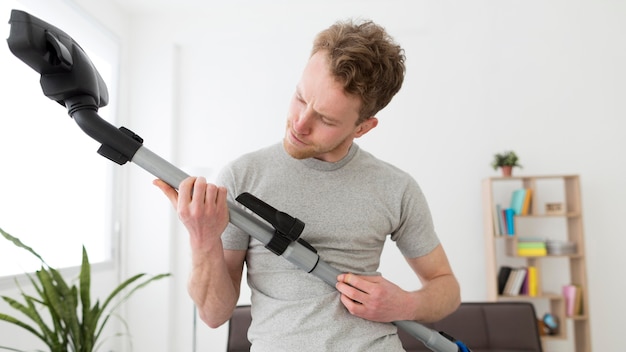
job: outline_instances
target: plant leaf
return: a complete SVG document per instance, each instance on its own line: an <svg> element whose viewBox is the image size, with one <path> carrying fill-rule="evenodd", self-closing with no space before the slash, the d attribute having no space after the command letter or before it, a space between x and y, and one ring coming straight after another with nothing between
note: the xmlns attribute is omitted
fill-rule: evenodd
<svg viewBox="0 0 626 352"><path fill-rule="evenodd" d="M1 234L8 240L12 242L16 246L26 250L32 254L36 257L43 263L47 265L46 263L41 256L30 247L26 245L19 239L13 236L6 232L1 228L0 229L0 234Z"/></svg>
<svg viewBox="0 0 626 352"><path fill-rule="evenodd" d="M103 305L98 318L99 319L101 314L104 312L105 308L111 301L115 297L127 287L137 280L146 275L145 273L141 273L143 274L138 274L128 279L118 286L108 297ZM167 273L154 276L139 284L135 286L132 290L122 297L122 299L116 303L114 307L110 309L110 312L114 311L134 293L134 292L152 282L172 275ZM109 315L112 313L109 313L106 317L104 321L100 324L97 335L99 336L107 322Z"/></svg>
<svg viewBox="0 0 626 352"><path fill-rule="evenodd" d="M25 352L27 351L21 350L20 350L4 346L0 346L0 349L5 350L7 350L17 352Z"/></svg>
<svg viewBox="0 0 626 352"><path fill-rule="evenodd" d="M50 271L43 269L37 272L37 276L42 286L41 296L43 301L41 304L45 305L48 309L54 328L55 341L63 345L67 345L68 335L67 330L67 326L64 322L63 315L63 306L65 298L60 295L53 281L52 274Z"/></svg>
<svg viewBox="0 0 626 352"><path fill-rule="evenodd" d="M43 341L48 347L50 352L66 352L70 350L74 352L92 352L95 346L102 346L102 343L96 344L106 324L117 308L139 289L154 281L170 276L170 274L162 274L141 280L147 274L138 274L124 281L111 292L102 305L98 299L92 308L90 293L91 285L91 268L86 250L83 245L83 256L77 285L69 286L59 271L49 266L37 252L0 228L0 234L15 245L29 252L42 262L42 267L34 275L26 274L37 293L39 297L31 296L24 293L16 279L16 283L26 303L22 303L10 297L1 296L11 307L19 311L36 324L30 325L12 316L0 313L0 321L5 321L20 327L30 332ZM52 326L47 325L38 310L39 306L43 307L50 315ZM113 301L116 297L124 293L105 316L105 310ZM10 347L0 346L0 350L4 349L16 352L25 352ZM79 316L79 303L83 317ZM126 288L131 290L125 293Z"/></svg>
<svg viewBox="0 0 626 352"><path fill-rule="evenodd" d="M28 328L19 324L16 324L33 333L49 346L52 347L58 343L55 333L45 324L34 305L32 297L22 293L27 305L25 305L12 298L5 296L2 297L5 302L7 302L10 306L19 311L36 323L41 330L41 332L37 332L32 326Z"/></svg>
<svg viewBox="0 0 626 352"><path fill-rule="evenodd" d="M45 291L50 299L50 303L55 309L64 325L64 332L70 343L76 348L81 345L81 335L80 323L77 316L78 302L78 289L74 286L68 286L61 274L56 269L49 268L50 277L45 278L47 285L44 282Z"/></svg>
<svg viewBox="0 0 626 352"><path fill-rule="evenodd" d="M90 288L91 280L91 274L90 265L87 252L84 246L82 248L82 262L79 277L79 283L80 297L82 309L82 326L81 324L82 344L84 350L91 351L95 342L93 333L97 321L91 310Z"/></svg>
<svg viewBox="0 0 626 352"><path fill-rule="evenodd" d="M26 323L25 323L14 317L3 313L0 313L0 320L3 321L16 325L32 333L45 342L46 341L45 337L41 334L34 328Z"/></svg>
<svg viewBox="0 0 626 352"><path fill-rule="evenodd" d="M123 295L122 299L110 310L113 311L139 289L144 287L151 282L167 277L171 276L171 274L167 273L165 274L161 274L151 277L142 283L138 284L129 292L124 296ZM123 288L129 285L134 281L146 275L145 273L139 274L132 278L128 280L117 288L109 297L112 298L121 292ZM108 298L105 304L110 301ZM132 279L135 279L130 282L128 282ZM128 283L128 285L125 284Z"/></svg>

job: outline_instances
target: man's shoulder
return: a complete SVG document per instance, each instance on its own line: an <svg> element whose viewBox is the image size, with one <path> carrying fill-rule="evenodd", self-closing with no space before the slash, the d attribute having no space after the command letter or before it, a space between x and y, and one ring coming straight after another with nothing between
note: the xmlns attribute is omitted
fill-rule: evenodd
<svg viewBox="0 0 626 352"><path fill-rule="evenodd" d="M369 152L361 148L359 151L359 159L362 167L366 169L371 172L374 171L380 173L389 177L396 178L408 179L412 177L408 172L393 164L387 161L381 159Z"/></svg>

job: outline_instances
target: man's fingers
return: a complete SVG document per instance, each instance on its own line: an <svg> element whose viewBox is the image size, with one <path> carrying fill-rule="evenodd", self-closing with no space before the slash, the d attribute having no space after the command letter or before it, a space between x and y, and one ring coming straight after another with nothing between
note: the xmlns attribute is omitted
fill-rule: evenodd
<svg viewBox="0 0 626 352"><path fill-rule="evenodd" d="M196 200L203 202L205 201L205 199L207 191L207 183L205 178L203 177L198 177L193 180L192 188L193 188L191 191L193 199Z"/></svg>
<svg viewBox="0 0 626 352"><path fill-rule="evenodd" d="M195 187L194 186L196 179L195 177L189 177L185 179L180 183L178 193L179 193L179 197L181 200L184 199L190 201L191 201L192 197L192 193Z"/></svg>
<svg viewBox="0 0 626 352"><path fill-rule="evenodd" d="M218 191L218 187L212 184L207 184L206 187L204 198L205 203L208 204L215 204L217 203Z"/></svg>
<svg viewBox="0 0 626 352"><path fill-rule="evenodd" d="M345 274L340 274L338 277L338 282L336 285L337 289L345 296L355 302L361 303L366 298L367 294L360 285L365 281L358 278L359 277L351 273L347 273Z"/></svg>
<svg viewBox="0 0 626 352"><path fill-rule="evenodd" d="M375 281L370 281L364 277L359 276L352 273L345 273L339 275L337 279L338 281L346 284L362 292L367 293L370 286L369 284Z"/></svg>
<svg viewBox="0 0 626 352"><path fill-rule="evenodd" d="M175 189L165 182L159 179L153 180L153 184L159 188L165 195L169 200L174 208L177 208L178 200L178 193Z"/></svg>
<svg viewBox="0 0 626 352"><path fill-rule="evenodd" d="M227 189L224 187L218 187L217 192L218 190L217 198L216 200L218 204L221 204L226 203L227 195Z"/></svg>

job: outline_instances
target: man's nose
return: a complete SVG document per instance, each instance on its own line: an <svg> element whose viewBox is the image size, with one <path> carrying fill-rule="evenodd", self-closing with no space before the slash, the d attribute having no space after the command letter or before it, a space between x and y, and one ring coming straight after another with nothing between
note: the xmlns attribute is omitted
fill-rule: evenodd
<svg viewBox="0 0 626 352"><path fill-rule="evenodd" d="M294 122L293 126L295 131L299 134L306 134L310 133L314 112L310 107L307 107L301 111L298 115Z"/></svg>

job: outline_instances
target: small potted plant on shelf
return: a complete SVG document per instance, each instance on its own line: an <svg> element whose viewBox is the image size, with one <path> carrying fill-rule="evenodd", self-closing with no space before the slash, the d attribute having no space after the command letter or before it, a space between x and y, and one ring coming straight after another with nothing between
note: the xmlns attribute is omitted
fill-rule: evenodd
<svg viewBox="0 0 626 352"><path fill-rule="evenodd" d="M16 325L28 331L44 342L51 352L90 352L98 350L101 344L100 337L106 324L112 316L113 312L137 290L152 282L166 277L171 274L164 274L148 277L144 274L139 274L132 277L123 282L113 290L103 302L97 300L93 304L90 292L91 274L91 268L85 248L83 247L81 264L78 283L70 286L62 276L59 271L49 266L39 254L16 238L7 233L0 228L0 235L19 247L31 253L42 263L41 269L32 274L26 274L37 295L27 294L15 280L21 292L22 303L17 299L5 296L0 297L29 320L19 319L16 316L0 313L0 320ZM0 350L21 351L0 344Z"/></svg>
<svg viewBox="0 0 626 352"><path fill-rule="evenodd" d="M507 151L495 154L491 166L496 170L501 167L503 177L504 176L512 176L512 168L517 167L522 168L521 164L519 164L519 159L514 151Z"/></svg>

